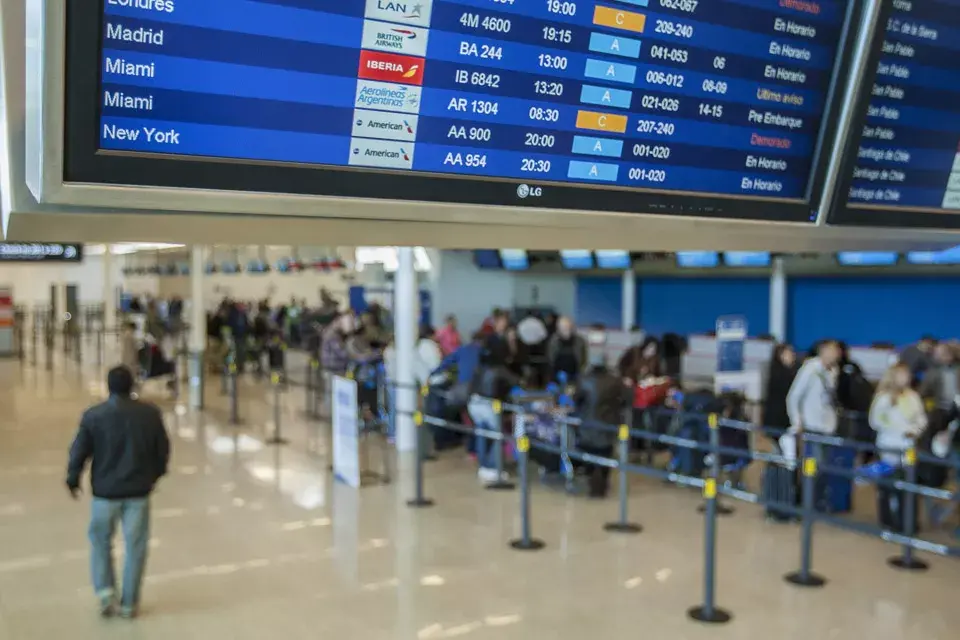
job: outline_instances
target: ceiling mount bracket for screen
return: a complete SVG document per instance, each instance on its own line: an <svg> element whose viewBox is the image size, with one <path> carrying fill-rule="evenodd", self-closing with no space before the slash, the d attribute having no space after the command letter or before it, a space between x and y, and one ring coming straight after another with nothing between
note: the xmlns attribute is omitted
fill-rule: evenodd
<svg viewBox="0 0 960 640"><path fill-rule="evenodd" d="M844 167L843 160L850 144L856 102L855 98L867 73L869 56L875 37L877 24L881 13L881 0L866 0L858 36L855 42L850 71L844 92L841 110L836 128L832 155L829 162L823 185L823 191L816 219L817 226L825 224L829 212L838 193L837 185L840 181L840 174Z"/></svg>

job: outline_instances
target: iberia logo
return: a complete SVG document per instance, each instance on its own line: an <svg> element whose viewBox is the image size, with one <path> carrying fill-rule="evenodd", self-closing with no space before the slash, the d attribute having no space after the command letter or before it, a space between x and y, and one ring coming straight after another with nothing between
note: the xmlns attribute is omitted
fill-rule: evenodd
<svg viewBox="0 0 960 640"><path fill-rule="evenodd" d="M422 85L423 77L424 60L419 58L382 52L361 50L359 77L365 79L416 85Z"/></svg>

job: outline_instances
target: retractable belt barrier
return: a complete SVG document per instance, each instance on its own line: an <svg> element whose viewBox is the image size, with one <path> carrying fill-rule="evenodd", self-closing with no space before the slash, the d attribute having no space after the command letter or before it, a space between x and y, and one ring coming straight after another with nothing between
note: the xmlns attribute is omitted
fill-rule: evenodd
<svg viewBox="0 0 960 640"><path fill-rule="evenodd" d="M802 587L822 587L827 580L812 571L814 524L819 523L875 537L901 547L901 553L888 562L895 568L919 571L929 566L913 556L915 550L950 557L960 557L960 547L936 543L910 535L916 528L916 496L960 503L960 494L917 484L917 462L954 468L956 464L930 455L920 454L913 448L895 451L903 455L905 479L879 479L851 470L824 464L823 447L851 447L861 451L883 452L888 450L839 437L808 432L801 434L803 455L797 461L778 454L720 445L720 429L775 433L779 430L756 427L751 423L723 418L716 414L682 413L706 420L709 436L708 442L619 425L587 423L575 417L549 414L551 420L581 430L597 430L615 433L618 445L616 458L609 458L578 450L565 440L558 445L532 439L520 420L511 433L454 422L420 411L410 413L419 432L430 426L486 439L502 452L504 442L512 442L517 452L520 522L520 537L509 542L512 549L537 550L547 545L532 535L530 517L529 451L534 449L615 470L619 473L617 519L603 526L607 531L639 533L642 528L628 519L628 475L633 474L662 480L681 486L700 488L703 498L704 544L703 601L688 611L689 618L706 623L725 623L732 619L732 614L716 606L716 538L721 496L775 509L779 512L799 517L801 521L800 568L784 577L789 583ZM816 482L821 474L833 474L901 492L903 496L903 533L819 512L816 507ZM739 488L721 484L722 456L777 465L800 473L802 480L800 507ZM709 458L704 477L692 476L629 461L629 443L632 439L705 453ZM427 497L423 469L425 457L423 434L418 432L414 497L407 503L412 507L432 507L436 501ZM489 401L495 417L504 412L533 417L548 415L520 405L472 396L472 402Z"/></svg>

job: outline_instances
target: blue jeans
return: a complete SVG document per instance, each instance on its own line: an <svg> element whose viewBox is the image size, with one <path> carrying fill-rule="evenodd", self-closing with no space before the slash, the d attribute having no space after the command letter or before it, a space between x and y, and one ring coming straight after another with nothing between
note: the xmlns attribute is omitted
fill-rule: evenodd
<svg viewBox="0 0 960 640"><path fill-rule="evenodd" d="M500 431L501 425L499 418L493 410L489 400L471 398L468 407L468 412L475 427L493 431ZM476 435L476 454L478 463L481 468L496 469L496 447L503 444L498 441L493 441L481 435Z"/></svg>
<svg viewBox="0 0 960 640"><path fill-rule="evenodd" d="M92 546L91 555L91 571L94 590L99 598L110 598L116 594L116 584L112 553L112 542L117 523L121 524L125 545L125 559L121 605L125 609L135 609L139 604L141 587L147 556L150 533L150 507L149 498L114 500L94 498L92 504L89 537Z"/></svg>

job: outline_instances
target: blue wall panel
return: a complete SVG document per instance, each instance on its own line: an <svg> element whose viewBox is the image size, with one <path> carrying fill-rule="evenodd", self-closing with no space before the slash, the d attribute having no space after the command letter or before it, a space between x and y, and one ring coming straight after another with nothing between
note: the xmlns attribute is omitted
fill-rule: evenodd
<svg viewBox="0 0 960 640"><path fill-rule="evenodd" d="M649 334L660 336L667 331L682 334L710 332L714 330L717 317L723 315L742 315L746 317L751 337L769 332L769 278L739 278L664 277L660 278L643 278L638 285L638 325Z"/></svg>
<svg viewBox="0 0 960 640"><path fill-rule="evenodd" d="M957 338L960 315L960 277L926 276L848 277L795 277L787 279L788 339L798 347L806 348L818 339L830 337L846 341L852 345L868 345L874 342L891 342L900 346L915 342L921 335L929 333L939 338Z"/></svg>
<svg viewBox="0 0 960 640"><path fill-rule="evenodd" d="M575 316L576 323L580 326L586 326L595 323L601 323L611 328L620 328L622 318L621 313L623 300L622 291L622 279L618 277L588 276L579 276L577 280Z"/></svg>

